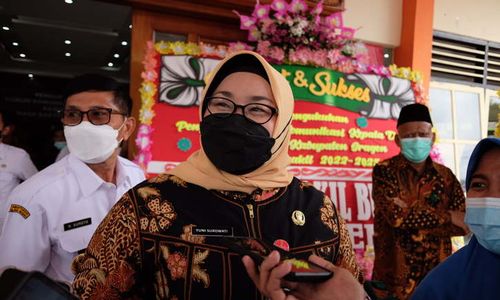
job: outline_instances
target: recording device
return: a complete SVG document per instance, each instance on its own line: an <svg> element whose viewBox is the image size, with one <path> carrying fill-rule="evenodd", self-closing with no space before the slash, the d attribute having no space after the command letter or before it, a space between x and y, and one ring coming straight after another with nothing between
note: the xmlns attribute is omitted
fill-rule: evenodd
<svg viewBox="0 0 500 300"><path fill-rule="evenodd" d="M15 269L6 269L0 277L0 299L11 300L43 299L48 300L57 300L78 299L70 293L68 287L53 280L38 271L26 272Z"/></svg>
<svg viewBox="0 0 500 300"><path fill-rule="evenodd" d="M260 265L263 261L273 250L277 250L280 254L281 261L286 261L291 263L292 267L291 271L284 278L285 280L297 282L321 282L325 281L333 276L333 272L313 263L298 257L299 256L293 254L273 245L271 246L267 245L264 241L255 238L245 237L221 237L221 244L227 247L232 251L237 253L242 256L247 255L252 258L256 265Z"/></svg>

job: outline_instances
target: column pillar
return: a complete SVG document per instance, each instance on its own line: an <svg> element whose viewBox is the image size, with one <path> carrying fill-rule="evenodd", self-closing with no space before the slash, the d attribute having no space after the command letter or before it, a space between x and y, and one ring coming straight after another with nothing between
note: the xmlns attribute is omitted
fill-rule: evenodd
<svg viewBox="0 0 500 300"><path fill-rule="evenodd" d="M433 26L434 0L403 0L401 38L399 47L395 48L394 55L394 63L401 67L409 67L422 73L423 79L424 90L427 94L429 87L431 72L432 44Z"/></svg>

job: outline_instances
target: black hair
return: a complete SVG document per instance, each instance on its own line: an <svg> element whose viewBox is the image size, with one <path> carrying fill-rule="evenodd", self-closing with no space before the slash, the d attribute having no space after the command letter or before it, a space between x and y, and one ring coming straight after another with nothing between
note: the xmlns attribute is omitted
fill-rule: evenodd
<svg viewBox="0 0 500 300"><path fill-rule="evenodd" d="M132 101L127 91L119 85L117 81L112 78L98 74L83 74L72 79L67 86L64 92L64 105L65 105L68 97L75 94L88 91L101 91L112 92L114 96L113 100L120 110L128 116L131 116L132 106Z"/></svg>
<svg viewBox="0 0 500 300"><path fill-rule="evenodd" d="M14 115L8 111L3 109L0 109L0 115L1 115L4 127L15 125L16 121L16 119Z"/></svg>

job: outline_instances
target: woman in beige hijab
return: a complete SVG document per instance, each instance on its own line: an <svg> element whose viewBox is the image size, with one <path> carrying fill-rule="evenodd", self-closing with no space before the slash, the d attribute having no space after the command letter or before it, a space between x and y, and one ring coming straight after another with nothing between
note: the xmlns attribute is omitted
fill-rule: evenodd
<svg viewBox="0 0 500 300"><path fill-rule="evenodd" d="M343 269L351 278L363 279L356 263L347 228L330 199L312 186L293 177L286 169L289 165L288 146L294 101L291 89L284 77L255 52L243 51L231 55L220 63L208 78L200 107L201 149L171 171L139 184L122 197L99 227L84 254L77 257L71 266L76 275L73 285L75 292L83 299L91 299L105 296L109 299L139 298L148 299L262 299L260 294L277 299L286 294L273 292L275 285L260 284L260 280L267 280L278 264L274 259L267 260L265 273L260 274L245 257L249 277L239 253L231 246L234 241L247 241L243 238L253 237L264 242L261 251L274 245L307 259L308 255L315 254Z"/></svg>

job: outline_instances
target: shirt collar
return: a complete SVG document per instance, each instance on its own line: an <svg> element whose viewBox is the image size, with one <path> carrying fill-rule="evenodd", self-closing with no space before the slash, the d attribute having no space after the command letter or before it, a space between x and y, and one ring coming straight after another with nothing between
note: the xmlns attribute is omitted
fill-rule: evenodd
<svg viewBox="0 0 500 300"><path fill-rule="evenodd" d="M68 160L69 166L74 173L81 191L84 196L88 196L95 192L104 182L95 172L82 161L73 155L74 154L68 153Z"/></svg>
<svg viewBox="0 0 500 300"><path fill-rule="evenodd" d="M81 191L84 196L88 196L95 192L101 185L106 183L103 179L96 174L89 166L79 159L70 153L68 157L69 166L75 174L79 186ZM131 186L130 181L131 183L130 177L124 169L122 158L118 156L116 167L116 187L127 183Z"/></svg>
<svg viewBox="0 0 500 300"><path fill-rule="evenodd" d="M131 181L130 172L125 171L124 158L118 156L116 167L116 183L117 187L122 185L133 186Z"/></svg>
<svg viewBox="0 0 500 300"><path fill-rule="evenodd" d="M424 172L426 172L430 170L435 170L435 164L430 157L431 156L428 156L425 161L425 165ZM401 163L406 167L407 167L412 170L416 171L412 166L410 161L404 157L405 156L401 153L398 155Z"/></svg>

